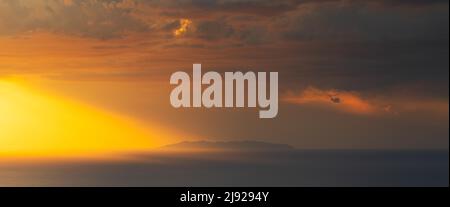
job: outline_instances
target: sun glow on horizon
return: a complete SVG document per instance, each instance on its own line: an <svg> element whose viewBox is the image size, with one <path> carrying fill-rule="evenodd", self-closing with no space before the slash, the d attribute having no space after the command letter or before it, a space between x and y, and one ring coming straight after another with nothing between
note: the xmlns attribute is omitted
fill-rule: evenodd
<svg viewBox="0 0 450 207"><path fill-rule="evenodd" d="M144 126L132 120L85 105L56 96L50 95L13 81L0 81L0 157L28 157L32 158L41 157L77 157L81 156L86 157L107 154L148 150L172 142L175 135L154 126Z"/></svg>

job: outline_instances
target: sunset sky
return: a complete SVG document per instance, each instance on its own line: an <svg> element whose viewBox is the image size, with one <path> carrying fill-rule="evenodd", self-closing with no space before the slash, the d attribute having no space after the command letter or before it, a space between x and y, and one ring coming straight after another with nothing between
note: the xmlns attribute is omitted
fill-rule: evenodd
<svg viewBox="0 0 450 207"><path fill-rule="evenodd" d="M71 152L100 151L107 149L142 150L186 140L253 140L288 144L303 149L449 149L449 3L445 0L279 0L170 0L166 1L138 0L0 0L0 155L15 150L19 153ZM279 113L275 119L258 119L257 109L175 109L170 105L169 97L172 87L169 83L170 74L180 70L192 73L192 63L202 63L202 71L279 71Z"/></svg>

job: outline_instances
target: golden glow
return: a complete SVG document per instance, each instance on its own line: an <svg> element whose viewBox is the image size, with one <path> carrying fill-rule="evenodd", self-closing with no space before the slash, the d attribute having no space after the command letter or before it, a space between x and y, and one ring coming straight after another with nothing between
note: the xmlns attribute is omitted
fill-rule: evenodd
<svg viewBox="0 0 450 207"><path fill-rule="evenodd" d="M174 33L175 37L179 37L183 35L187 32L188 27L192 24L192 21L188 19L180 19L180 27L174 31Z"/></svg>
<svg viewBox="0 0 450 207"><path fill-rule="evenodd" d="M284 101L296 104L319 104L323 105L330 106L339 110L351 113L368 115L373 114L377 112L377 107L368 101L364 99L357 94L353 92L333 90L321 90L313 87L309 87L303 91L299 94L288 94L285 98L284 96Z"/></svg>
<svg viewBox="0 0 450 207"><path fill-rule="evenodd" d="M158 128L144 127L131 120L78 103L55 96L45 94L40 91L32 89L14 81L0 81L0 157L41 157L92 156L140 150L146 150L172 142L173 136Z"/></svg>
<svg viewBox="0 0 450 207"><path fill-rule="evenodd" d="M448 100L436 99L425 99L410 97L396 97L382 96L374 97L372 96L364 97L355 92L349 91L343 91L334 89L324 90L312 87L309 87L299 93L289 92L282 99L286 102L294 104L301 104L318 105L332 108L340 111L360 115L397 115L401 113L424 112L437 118L445 118L448 114Z"/></svg>

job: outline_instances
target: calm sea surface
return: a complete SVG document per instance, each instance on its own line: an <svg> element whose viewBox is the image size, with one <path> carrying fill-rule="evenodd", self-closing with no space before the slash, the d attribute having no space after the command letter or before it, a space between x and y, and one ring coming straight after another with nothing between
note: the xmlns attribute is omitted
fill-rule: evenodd
<svg viewBox="0 0 450 207"><path fill-rule="evenodd" d="M164 155L150 154L136 155L130 161L63 162L18 164L10 163L0 164L0 186L449 186L449 151L411 151L339 150L335 151L325 150L291 150L289 151L228 153L189 155Z"/></svg>

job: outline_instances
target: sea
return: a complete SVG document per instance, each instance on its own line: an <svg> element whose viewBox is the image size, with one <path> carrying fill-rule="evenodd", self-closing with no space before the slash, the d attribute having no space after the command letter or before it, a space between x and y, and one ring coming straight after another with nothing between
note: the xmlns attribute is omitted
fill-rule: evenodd
<svg viewBox="0 0 450 207"><path fill-rule="evenodd" d="M127 155L127 159L111 160L67 160L20 162L0 162L0 186L110 186L114 187L131 186L165 187L178 186L204 186L208 187L245 186L286 187L350 187L354 186L371 187L395 187L449 186L449 150L276 150L274 151L208 152L191 154L187 153L168 154L164 153L143 153Z"/></svg>

